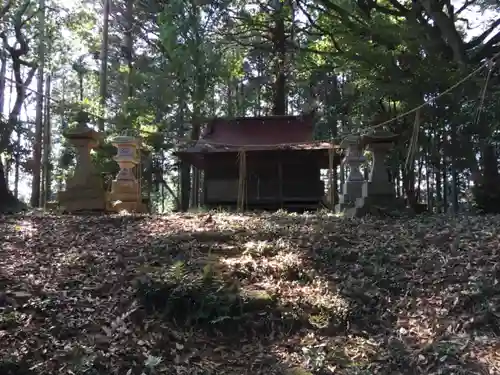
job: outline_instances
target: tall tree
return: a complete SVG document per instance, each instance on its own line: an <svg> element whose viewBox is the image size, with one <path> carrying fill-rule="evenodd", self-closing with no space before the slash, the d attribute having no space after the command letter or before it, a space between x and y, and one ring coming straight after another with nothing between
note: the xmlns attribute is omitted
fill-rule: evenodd
<svg viewBox="0 0 500 375"><path fill-rule="evenodd" d="M36 106L35 131L35 140L33 158L33 172L31 198L31 206L36 207L40 206L41 200L41 181L42 159L42 153L43 131L44 124L43 120L44 116L43 108L44 100L44 84L46 44L45 21L46 13L45 4L45 0L39 0L38 25L38 59L39 57L37 80Z"/></svg>
<svg viewBox="0 0 500 375"><path fill-rule="evenodd" d="M110 4L110 0L103 0L102 25L102 37L100 55L101 64L100 73L100 89L99 93L101 112L101 116L98 121L100 131L105 131L105 122L104 118L106 106L106 101L108 94L107 90L108 68L108 61L109 39L109 22Z"/></svg>
<svg viewBox="0 0 500 375"><path fill-rule="evenodd" d="M26 0L16 8L14 2L10 1L1 8L0 13L2 19L7 14L11 15L9 28L5 28L0 33L0 37L3 41L3 45L10 57L12 66L16 90L15 99L6 121L2 120L3 123L0 132L0 154L9 148L11 135L18 123L18 119L27 93L26 89L32 81L36 71L37 65L36 61L30 60L29 51L30 53L29 40L25 33L25 28L28 21L34 16L31 7L31 0ZM8 206L14 204L15 200L8 189L4 166L0 160L0 206ZM24 68L28 70L23 78Z"/></svg>

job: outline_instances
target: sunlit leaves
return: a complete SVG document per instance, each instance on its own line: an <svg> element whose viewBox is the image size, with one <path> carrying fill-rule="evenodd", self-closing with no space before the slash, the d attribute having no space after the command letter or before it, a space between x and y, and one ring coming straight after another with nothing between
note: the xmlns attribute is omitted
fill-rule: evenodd
<svg viewBox="0 0 500 375"><path fill-rule="evenodd" d="M161 42L166 52L170 70L179 80L179 95L190 99L190 103L185 108L191 108L193 112L198 112L195 117L200 115L200 111L204 110L204 102L209 90L217 79L223 75L234 75L241 74L241 67L236 56L227 62L223 61L225 54L217 43L208 14L204 12L194 3L188 0L175 0L165 7L163 13L159 16ZM216 18L216 10L210 8L210 16Z"/></svg>
<svg viewBox="0 0 500 375"><path fill-rule="evenodd" d="M245 73L243 70L244 56L240 51L236 50L233 52L228 52L226 55L228 74L230 78L239 78L243 77Z"/></svg>

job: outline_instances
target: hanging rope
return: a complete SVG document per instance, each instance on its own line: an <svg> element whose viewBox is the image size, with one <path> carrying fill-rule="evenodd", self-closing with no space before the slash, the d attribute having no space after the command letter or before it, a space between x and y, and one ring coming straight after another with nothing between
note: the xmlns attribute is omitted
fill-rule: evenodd
<svg viewBox="0 0 500 375"><path fill-rule="evenodd" d="M238 192L237 207L238 211L243 212L245 208L247 191L247 177L247 158L246 151L243 149L238 152L239 170Z"/></svg>
<svg viewBox="0 0 500 375"><path fill-rule="evenodd" d="M489 62L489 68L482 90L480 96L480 102L476 112L476 114L474 122L474 125L476 128L479 123L481 114L483 111L485 98L487 89L491 75L494 69L494 62L493 60Z"/></svg>
<svg viewBox="0 0 500 375"><path fill-rule="evenodd" d="M406 157L405 166L405 170L409 170L415 158L416 153L418 148L418 144L420 125L420 109L415 112L415 117L413 129L409 144L408 152Z"/></svg>
<svg viewBox="0 0 500 375"><path fill-rule="evenodd" d="M447 94L471 78L482 70L486 67L490 67L490 73L495 60L500 56L500 52L498 52L489 60L483 63L477 68L469 74L447 89L438 95L426 101L422 104L393 118L373 126L369 127L365 129L361 129L361 131L372 130L376 129L400 119L412 113L416 112L421 109L434 102L438 99Z"/></svg>

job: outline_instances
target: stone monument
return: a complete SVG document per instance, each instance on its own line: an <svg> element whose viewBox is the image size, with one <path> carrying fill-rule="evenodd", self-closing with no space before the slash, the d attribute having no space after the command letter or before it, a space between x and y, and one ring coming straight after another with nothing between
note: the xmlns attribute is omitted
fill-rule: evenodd
<svg viewBox="0 0 500 375"><path fill-rule="evenodd" d="M136 212L146 212L146 207L142 202L142 198L140 182L136 179L133 170L139 162L138 154L139 148L139 143L136 138L128 136L118 136L112 140L112 144L117 148L117 154L114 160L118 163L120 170L111 186L111 191L108 195L108 210L119 212L121 211Z"/></svg>
<svg viewBox="0 0 500 375"><path fill-rule="evenodd" d="M102 179L100 175L96 170L92 162L90 153L91 149L96 147L101 139L101 134L88 127L87 123L89 119L87 113L82 111L78 115L77 126L63 134L68 141L76 150L76 165L73 176L68 179L66 183L66 190L58 193L59 204L62 210L67 212L90 211L104 211L106 207L106 197Z"/></svg>
<svg viewBox="0 0 500 375"><path fill-rule="evenodd" d="M346 149L346 154L341 164L349 166L349 173L342 189L342 193L339 197L339 204L336 205L336 212L343 212L347 209L354 207L356 200L362 196L362 189L364 181L364 177L360 170L360 167L366 160L362 153L360 142L361 140L359 136L355 135L350 135L341 142L340 147Z"/></svg>

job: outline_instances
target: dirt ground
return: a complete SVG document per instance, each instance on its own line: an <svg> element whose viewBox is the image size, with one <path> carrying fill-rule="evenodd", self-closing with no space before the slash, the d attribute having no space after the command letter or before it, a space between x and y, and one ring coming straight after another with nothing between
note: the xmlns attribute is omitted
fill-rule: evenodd
<svg viewBox="0 0 500 375"><path fill-rule="evenodd" d="M401 219L369 219L349 220L322 213L295 215L285 213L245 215L219 213L160 216L53 216L43 214L0 216L0 375L76 374L330 374L500 374L500 225L499 216L424 216Z"/></svg>

